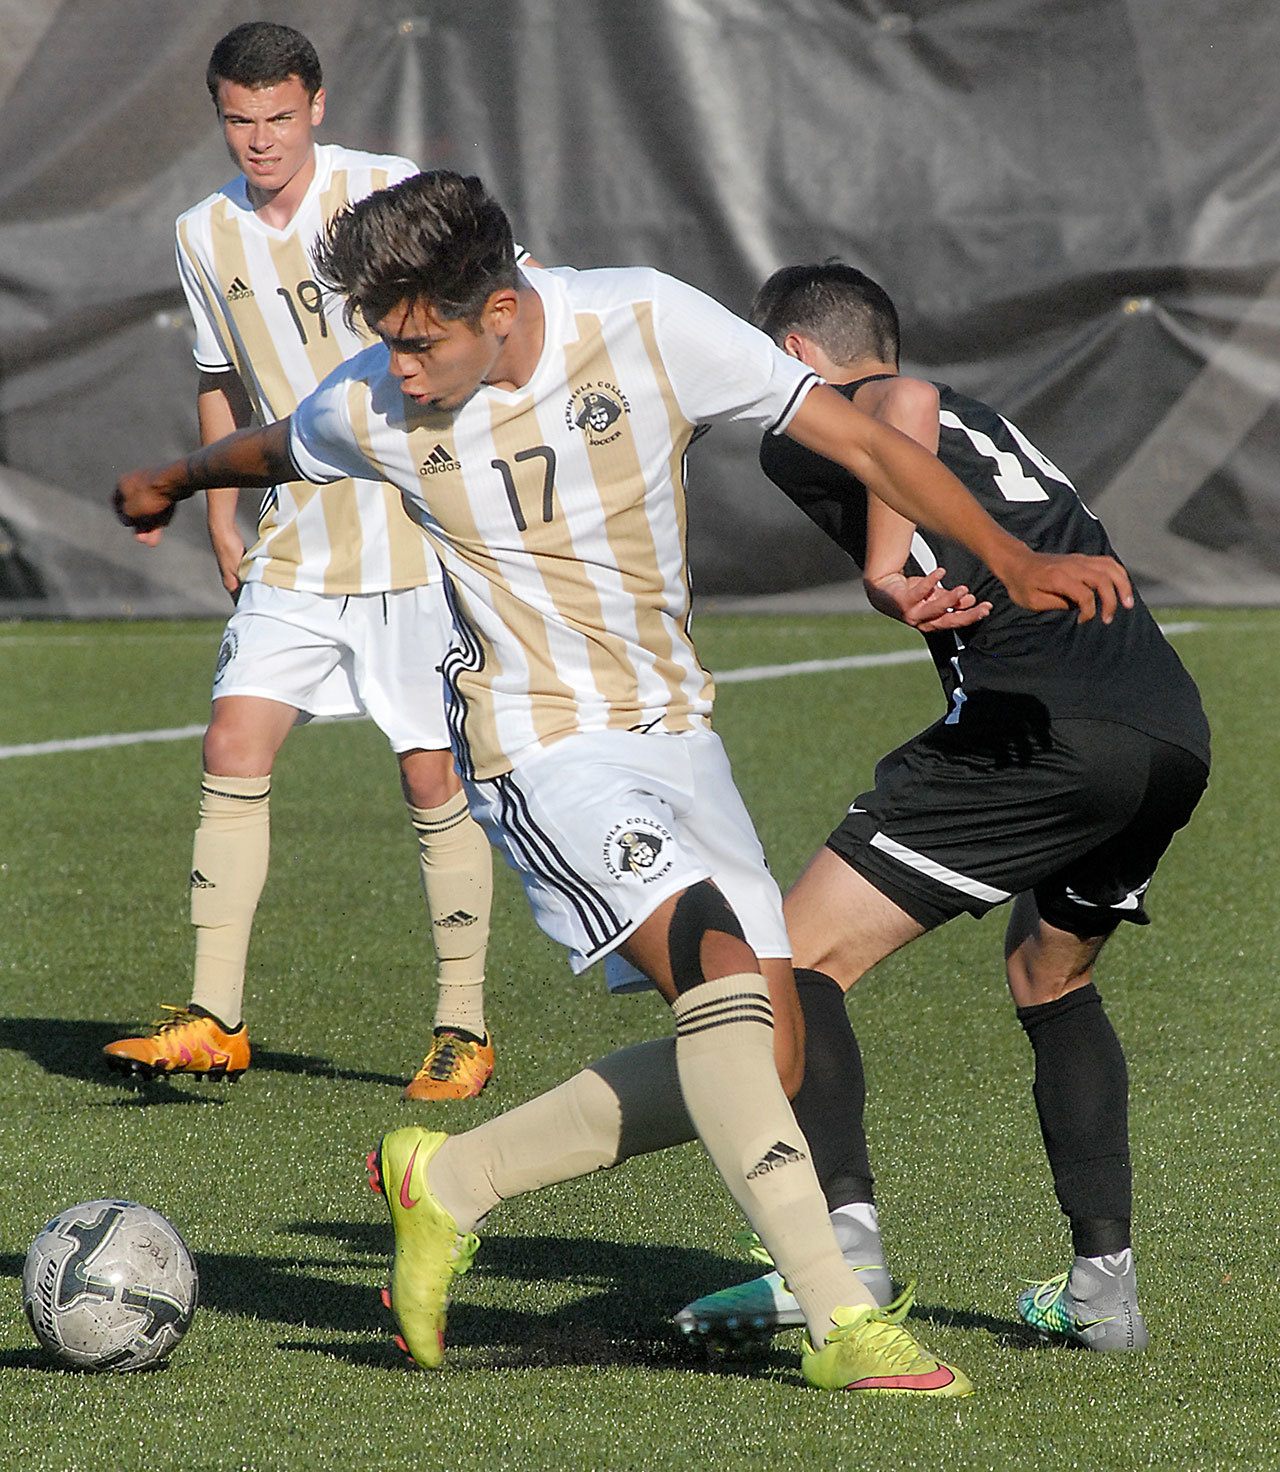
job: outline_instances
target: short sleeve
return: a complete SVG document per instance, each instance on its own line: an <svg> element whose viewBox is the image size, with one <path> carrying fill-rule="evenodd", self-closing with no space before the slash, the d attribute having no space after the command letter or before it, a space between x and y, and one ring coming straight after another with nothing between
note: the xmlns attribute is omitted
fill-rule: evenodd
<svg viewBox="0 0 1280 1472"><path fill-rule="evenodd" d="M682 411L693 424L719 418L757 423L776 434L785 429L809 390L822 381L809 367L783 353L766 335L705 294L676 279L656 272L655 329L665 368L675 390Z"/></svg>
<svg viewBox="0 0 1280 1472"><path fill-rule="evenodd" d="M345 478L380 479L382 474L362 453L352 430L347 397L351 391L363 391L363 383L352 380L348 364L343 364L298 404L290 417L289 451L300 476L309 481L322 484Z"/></svg>
<svg viewBox="0 0 1280 1472"><path fill-rule="evenodd" d="M189 257L179 232L175 248L179 278L195 328L196 335L193 354L197 367L204 371L214 373L230 371L235 366L222 335L219 322L210 306L202 279L195 262Z"/></svg>

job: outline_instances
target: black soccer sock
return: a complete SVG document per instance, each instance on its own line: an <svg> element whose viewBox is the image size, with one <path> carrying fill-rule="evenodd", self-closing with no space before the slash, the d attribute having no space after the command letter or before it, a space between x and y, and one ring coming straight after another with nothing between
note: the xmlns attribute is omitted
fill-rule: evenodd
<svg viewBox="0 0 1280 1472"><path fill-rule="evenodd" d="M1132 1207L1132 1179L1128 1135L1128 1077L1124 1052L1093 985L1089 984L1048 1003L1017 1009L1017 1016L1032 1045L1035 1060L1034 1097L1059 1204L1071 1223L1074 1252L1082 1256L1097 1256L1129 1248Z"/></svg>
<svg viewBox="0 0 1280 1472"><path fill-rule="evenodd" d="M842 989L831 977L812 969L797 969L795 975L806 1032L804 1083L791 1104L807 1141L829 1210L855 1202L874 1203L873 1179L864 1128L865 1080L860 1050L849 1018Z"/></svg>

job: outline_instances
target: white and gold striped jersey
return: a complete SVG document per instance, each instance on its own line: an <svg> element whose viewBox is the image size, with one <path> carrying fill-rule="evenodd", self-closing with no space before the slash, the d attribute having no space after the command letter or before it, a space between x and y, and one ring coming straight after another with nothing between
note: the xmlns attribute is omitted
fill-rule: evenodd
<svg viewBox="0 0 1280 1472"><path fill-rule="evenodd" d="M250 204L243 175L184 214L177 221L177 263L196 329L195 362L206 373L236 369L263 424L284 418L337 366L372 340L342 322L342 300L314 282L309 249L333 215L348 203L418 172L408 159L354 151L334 145L317 145L315 178L288 227L276 229L262 221ZM406 517L399 493L380 481L365 479L320 490L306 482L274 486L263 500L257 543L247 552L241 579L324 594L351 594L390 591L438 581L439 565L416 526Z"/></svg>
<svg viewBox="0 0 1280 1472"><path fill-rule="evenodd" d="M784 428L817 377L751 326L693 288L649 269L578 271L527 271L545 311L545 341L530 381L515 392L484 386L458 411L426 410L403 396L382 343L371 346L332 375L293 415L290 444L299 473L319 483L354 475L381 475L404 492L406 505L441 557L456 629L444 670L450 698L451 736L463 775L485 779L509 770L517 757L576 732L616 729L686 731L708 724L714 689L689 637L690 593L686 553L685 452L698 424L726 417Z"/></svg>

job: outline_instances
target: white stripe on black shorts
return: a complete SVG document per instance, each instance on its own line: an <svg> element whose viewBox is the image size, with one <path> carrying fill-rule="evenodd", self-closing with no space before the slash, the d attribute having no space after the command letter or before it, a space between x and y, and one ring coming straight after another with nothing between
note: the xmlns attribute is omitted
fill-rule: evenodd
<svg viewBox="0 0 1280 1472"><path fill-rule="evenodd" d="M1174 833L1187 822L1208 781L1205 763L1188 751L1117 723L1077 719L1050 721L1034 701L1013 696L1001 701L1002 720L947 725L939 721L879 762L874 790L859 795L827 845L916 921L930 929L961 913L980 915L1023 891L1034 891L1041 914L1052 924L1079 935L1105 935L1123 920L1146 923L1141 897Z"/></svg>

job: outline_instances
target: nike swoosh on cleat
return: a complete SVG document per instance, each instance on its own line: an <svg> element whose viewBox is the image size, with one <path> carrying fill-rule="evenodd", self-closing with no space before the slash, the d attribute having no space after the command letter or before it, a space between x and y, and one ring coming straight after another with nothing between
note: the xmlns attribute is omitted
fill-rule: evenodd
<svg viewBox="0 0 1280 1472"><path fill-rule="evenodd" d="M408 1187L419 1146L415 1145L412 1155L402 1178L399 1195L400 1203L404 1209L411 1210L417 1205L421 1198L411 1199L408 1194Z"/></svg>
<svg viewBox="0 0 1280 1472"><path fill-rule="evenodd" d="M899 1389L921 1391L939 1390L949 1385L955 1380L954 1372L944 1364L939 1364L935 1370L926 1375L871 1377L851 1383L844 1388L851 1390L884 1389Z"/></svg>

